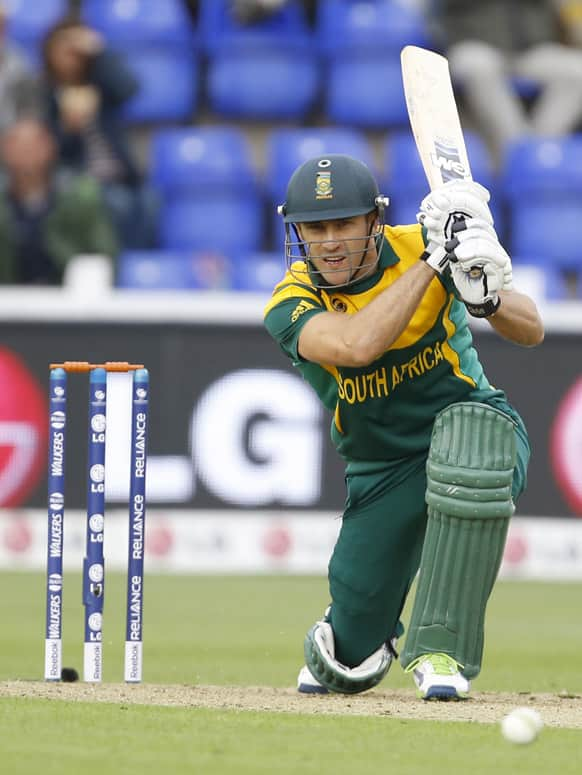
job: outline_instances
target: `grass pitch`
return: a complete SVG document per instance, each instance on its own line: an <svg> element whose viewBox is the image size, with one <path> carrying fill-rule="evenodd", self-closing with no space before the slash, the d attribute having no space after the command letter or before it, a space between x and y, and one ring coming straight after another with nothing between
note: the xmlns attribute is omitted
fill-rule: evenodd
<svg viewBox="0 0 582 775"><path fill-rule="evenodd" d="M261 712L239 709L180 707L135 704L121 700L109 702L72 702L2 695L0 683L0 771L9 775L68 773L100 774L199 773L214 775L269 773L364 773L497 773L579 773L582 729L546 728L533 746L513 746L501 739L498 724L413 719L379 713L366 716ZM146 581L144 680L150 684L293 687L302 658L302 635L327 604L327 583L323 578L269 577L148 577ZM582 584L498 583L489 607L483 672L474 685L476 692L521 692L515 704L527 704L529 692L571 697L582 706L582 615ZM0 574L0 680L41 681L43 667L44 581L40 574ZM106 591L104 673L106 683L122 681L124 625L124 578L110 575ZM80 575L65 577L64 665L82 668L82 616ZM382 691L411 689L411 679L396 665L381 685ZM478 699L465 703L478 718ZM443 719L450 705L443 705Z"/></svg>

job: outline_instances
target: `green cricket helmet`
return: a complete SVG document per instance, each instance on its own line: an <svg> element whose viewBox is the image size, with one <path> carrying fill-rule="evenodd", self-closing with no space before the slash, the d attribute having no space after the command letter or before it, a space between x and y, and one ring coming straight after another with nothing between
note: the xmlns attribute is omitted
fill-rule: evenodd
<svg viewBox="0 0 582 775"><path fill-rule="evenodd" d="M285 242L287 266L295 278L303 282L309 281L318 287L326 287L330 285L315 268L310 258L311 245L322 244L325 240L307 242L301 239L297 224L347 218L374 213L375 217L371 220L369 233L345 241L358 244L358 249L345 251L352 269L350 280L341 287L349 285L361 278L361 270L376 265L384 237L384 211L389 202L388 198L380 194L376 180L370 170L363 162L344 154L326 154L307 160L295 170L288 184L286 202L277 209L285 222ZM372 260L366 263L371 238L376 238L376 254ZM325 274L346 270L329 268ZM366 246L362 251L361 240L367 240ZM319 254L319 258L325 259L325 254Z"/></svg>

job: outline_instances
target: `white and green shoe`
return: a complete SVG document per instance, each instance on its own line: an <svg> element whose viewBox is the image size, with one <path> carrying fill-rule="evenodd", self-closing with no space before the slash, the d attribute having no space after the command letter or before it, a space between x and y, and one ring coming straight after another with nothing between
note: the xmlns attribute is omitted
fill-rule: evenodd
<svg viewBox="0 0 582 775"><path fill-rule="evenodd" d="M460 670L463 666L445 653L432 653L422 655L411 662L406 668L405 672L412 672L418 690L417 694L421 698L427 700L454 700L465 699L469 696L470 682L461 674Z"/></svg>
<svg viewBox="0 0 582 775"><path fill-rule="evenodd" d="M329 690L320 683L312 674L308 667L305 664L300 670L297 681L297 691L304 694L328 694Z"/></svg>

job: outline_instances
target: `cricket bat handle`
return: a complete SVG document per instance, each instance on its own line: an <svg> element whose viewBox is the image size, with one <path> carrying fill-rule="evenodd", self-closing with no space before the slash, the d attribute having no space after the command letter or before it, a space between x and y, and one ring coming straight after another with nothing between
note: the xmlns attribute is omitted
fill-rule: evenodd
<svg viewBox="0 0 582 775"><path fill-rule="evenodd" d="M471 279L479 279L483 274L483 265L475 265L469 270L468 274ZM459 244L459 239L454 235L445 245L445 249L449 254L453 254L455 249ZM466 228L465 217L457 219L452 228L453 235L457 232L465 230Z"/></svg>

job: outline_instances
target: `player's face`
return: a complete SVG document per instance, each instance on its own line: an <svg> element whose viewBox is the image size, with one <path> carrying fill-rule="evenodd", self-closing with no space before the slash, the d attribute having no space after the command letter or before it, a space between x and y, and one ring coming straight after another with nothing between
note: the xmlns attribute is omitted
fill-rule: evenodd
<svg viewBox="0 0 582 775"><path fill-rule="evenodd" d="M375 218L369 214L333 220L298 224L298 228L313 267L329 285L340 286L364 277L374 271L378 258L374 239L370 234L374 226Z"/></svg>

